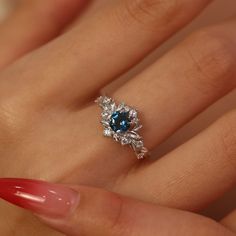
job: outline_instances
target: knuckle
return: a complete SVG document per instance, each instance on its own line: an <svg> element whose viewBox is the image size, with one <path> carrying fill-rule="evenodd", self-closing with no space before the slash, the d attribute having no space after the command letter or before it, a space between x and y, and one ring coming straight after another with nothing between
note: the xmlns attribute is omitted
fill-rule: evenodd
<svg viewBox="0 0 236 236"><path fill-rule="evenodd" d="M124 203L122 199L123 198L121 198L117 196L113 197L116 200L117 204L115 208L114 209L114 216L111 222L111 227L114 232L114 229L119 228L121 227L119 227L122 221L122 215Z"/></svg>
<svg viewBox="0 0 236 236"><path fill-rule="evenodd" d="M111 207L110 211L111 209L112 213L106 214L106 218L108 219L104 220L109 222L108 231L108 235L114 235L118 236L125 235L132 235L132 228L130 222L128 218L127 209L127 201L122 197L116 194L112 193L106 193L108 194L106 202L108 202Z"/></svg>
<svg viewBox="0 0 236 236"><path fill-rule="evenodd" d="M207 29L203 29L195 33L190 37L186 47L191 60L195 69L193 70L197 72L199 80L197 85L201 91L207 93L213 89L221 90L226 88L235 86L234 76L232 76L234 72L235 62L236 56L232 49L232 41L216 29L214 28Z"/></svg>
<svg viewBox="0 0 236 236"><path fill-rule="evenodd" d="M130 0L132 1L127 0L125 6L127 11L131 17L133 19L137 22L144 26L145 28L156 31L156 27L158 24L158 19L163 19L161 20L167 23L170 22L173 17L178 11L180 7L180 5L179 1L175 0Z"/></svg>
<svg viewBox="0 0 236 236"><path fill-rule="evenodd" d="M132 200L128 200L124 197L115 193L106 190L95 188L80 186L79 190L87 201L83 201L80 206L71 217L71 221L76 223L73 224L79 225L79 230L78 234L85 235L104 235L120 236L127 235L134 235L135 228L131 218L132 212L129 211L130 207L130 201L132 202Z"/></svg>
<svg viewBox="0 0 236 236"><path fill-rule="evenodd" d="M219 133L220 141L222 149L223 156L226 160L232 166L236 169L236 110L233 111L229 113L219 121L222 123L219 126Z"/></svg>

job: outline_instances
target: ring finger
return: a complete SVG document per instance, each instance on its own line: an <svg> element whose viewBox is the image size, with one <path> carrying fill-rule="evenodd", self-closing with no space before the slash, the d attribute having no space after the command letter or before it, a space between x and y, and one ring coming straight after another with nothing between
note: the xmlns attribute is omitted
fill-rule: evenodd
<svg viewBox="0 0 236 236"><path fill-rule="evenodd" d="M234 29L236 24L235 19L200 31L195 33L153 65L135 78L116 91L113 95L118 101L124 101L128 104L138 108L143 115L143 120L144 126L143 133L144 139L149 149L153 149L176 130L204 109L223 96L235 88L236 82L235 78L236 72L235 65L236 52L233 43L236 38ZM96 149L97 155L85 154L82 156L88 161L87 155L94 164L99 156L99 162L104 162L110 167L106 171L111 177L118 173L122 173L121 179L129 172L131 173L137 161L133 158L132 153L109 140L102 137L98 130L102 133L102 130L98 128L98 118L95 114L100 113L96 105L83 109L83 117L89 117L88 127L85 122L83 129L87 130L84 140L89 140L91 146L100 146ZM76 179L82 179L83 173L80 175L76 174ZM99 170L99 165L96 165L96 169ZM114 154L117 158L111 158ZM99 173L103 171L103 165ZM94 124L92 128L90 124ZM81 113L79 115L81 119Z"/></svg>
<svg viewBox="0 0 236 236"><path fill-rule="evenodd" d="M123 99L136 106L144 112L144 134L149 148L153 148L186 122L215 101L234 89L236 85L236 71L235 66L236 52L235 47L236 35L234 30L236 23L235 19L217 26L202 30L192 36L150 68L115 92L114 96L119 99ZM198 209L222 194L235 184L235 171L234 167L235 149L235 111L217 123L211 128L160 160L152 164L139 168L133 168L133 161L125 155L123 160L131 166L130 170L121 179L116 190L126 194L138 196L143 199L190 210ZM192 202L185 201L193 198Z"/></svg>
<svg viewBox="0 0 236 236"><path fill-rule="evenodd" d="M152 149L160 143L188 121L217 100L235 88L236 82L235 76L236 74L235 62L236 56L236 51L233 43L236 38L236 34L234 29L236 25L236 20L232 21L208 28L195 33L169 53L152 65L152 66L117 90L112 96L119 101L124 101L141 111L144 125L143 134L144 138L149 149ZM129 152L122 152L121 157L127 164L132 166L135 160L126 156L130 154ZM118 147L109 145L108 151L113 149L118 154ZM95 113L94 107L86 109L88 113ZM98 135L94 133L94 138ZM99 139L98 143L103 142ZM94 117L90 115L87 117Z"/></svg>

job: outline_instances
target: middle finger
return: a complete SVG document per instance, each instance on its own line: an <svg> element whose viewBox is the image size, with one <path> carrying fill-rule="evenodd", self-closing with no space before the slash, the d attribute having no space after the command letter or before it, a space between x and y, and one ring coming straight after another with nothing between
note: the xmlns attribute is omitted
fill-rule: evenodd
<svg viewBox="0 0 236 236"><path fill-rule="evenodd" d="M120 1L112 1L105 4L92 15L77 25L71 30L56 40L47 45L36 53L27 57L17 65L25 72L20 78L24 81L19 81L18 74L18 68L15 76L11 73L3 75L9 80L9 88L14 83L11 78L16 77L18 82L22 82L25 91L35 91L39 88L45 88L41 93L45 97L49 94L54 94L55 100L61 104L76 103L82 103L91 99L105 84L137 63L152 50L187 23L203 9L211 0L199 0L195 1L183 0L174 1L146 0L124 0ZM29 71L28 68L37 68L38 73ZM27 65L27 68L22 69L22 65Z"/></svg>

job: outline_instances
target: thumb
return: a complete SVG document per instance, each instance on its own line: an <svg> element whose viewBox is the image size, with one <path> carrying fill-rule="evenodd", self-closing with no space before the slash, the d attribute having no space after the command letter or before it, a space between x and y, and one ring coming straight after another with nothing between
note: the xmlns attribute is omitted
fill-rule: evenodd
<svg viewBox="0 0 236 236"><path fill-rule="evenodd" d="M211 236L232 236L233 234L219 224L209 219L187 212L157 206L132 199L99 189L81 186L75 187L68 187L64 185L60 185L52 184L40 181L20 179L0 179L0 197L5 200L29 210L36 214L37 217L46 224L59 231L69 236L112 236L110 235L119 236L150 236L154 235L169 236L185 235L198 236L204 235Z"/></svg>

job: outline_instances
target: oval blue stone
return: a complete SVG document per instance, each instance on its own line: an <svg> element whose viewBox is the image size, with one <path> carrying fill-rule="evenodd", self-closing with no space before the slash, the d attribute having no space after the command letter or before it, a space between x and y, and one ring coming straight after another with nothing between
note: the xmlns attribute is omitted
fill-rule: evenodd
<svg viewBox="0 0 236 236"><path fill-rule="evenodd" d="M129 118L129 113L127 112L117 112L119 111L112 113L110 124L111 129L116 132L126 132L130 128L130 124L131 122Z"/></svg>

